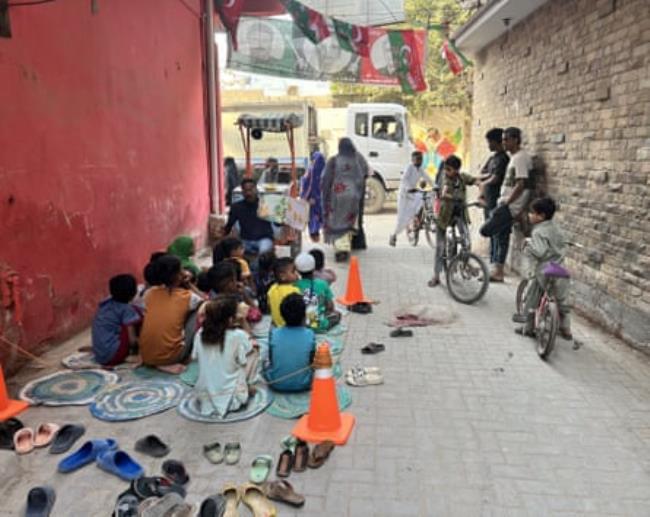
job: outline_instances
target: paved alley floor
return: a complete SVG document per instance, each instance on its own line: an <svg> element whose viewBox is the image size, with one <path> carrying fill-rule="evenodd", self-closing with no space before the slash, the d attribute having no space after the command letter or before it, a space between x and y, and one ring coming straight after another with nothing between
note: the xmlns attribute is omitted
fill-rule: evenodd
<svg viewBox="0 0 650 517"><path fill-rule="evenodd" d="M349 410L358 419L349 444L336 449L325 467L290 476L289 481L308 499L304 508L297 511L278 504L279 515L371 517L414 516L650 516L650 360L598 330L576 317L573 331L582 346L578 349L562 339L547 364L537 357L532 341L515 335L510 318L514 308L515 278L504 285L491 285L484 299L472 307L454 303L443 286L432 290L425 286L432 270L432 250L423 243L417 248L408 247L403 236L396 250L386 245L395 215L385 214L366 218L371 249L359 255L366 295L379 301L372 315L348 315L344 368L357 364L381 366L386 380L383 386L352 389L353 402ZM227 482L245 483L252 458L260 453L280 454L280 439L289 433L294 423L265 415L229 426L187 422L173 410L133 422L111 424L91 418L87 407L32 408L20 416L26 425L36 426L41 422L83 422L88 428L85 438L114 436L129 454L137 438L154 431L173 447L169 457L184 461L191 475L187 501L198 503ZM108 516L125 483L91 465L66 476L55 471L59 458L42 449L21 457L0 450L0 515L18 515L30 487L48 482L58 491L53 516ZM431 304L455 313L456 319L448 325L415 329L413 338L390 339L386 322L397 309L411 304ZM201 444L213 441L241 440L244 452L239 466L211 465L202 456ZM51 364L90 340L87 331L44 357ZM26 368L9 382L13 393L28 379L43 375L50 370ZM386 343L386 352L373 356L361 356L359 349L372 340ZM159 472L162 461L134 454L151 475ZM339 267L338 294L344 289L347 273Z"/></svg>

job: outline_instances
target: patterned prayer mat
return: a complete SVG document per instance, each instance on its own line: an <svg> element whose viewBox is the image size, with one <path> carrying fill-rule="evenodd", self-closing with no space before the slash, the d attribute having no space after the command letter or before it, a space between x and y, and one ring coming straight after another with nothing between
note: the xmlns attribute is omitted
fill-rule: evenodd
<svg viewBox="0 0 650 517"><path fill-rule="evenodd" d="M120 378L117 374L101 370L88 370L56 372L28 383L21 391L19 397L33 405L59 406L72 405L84 405L92 403L99 392L107 385L116 383Z"/></svg>
<svg viewBox="0 0 650 517"><path fill-rule="evenodd" d="M273 403L267 408L267 413L278 418L289 419L295 419L307 413L309 409L311 391L296 393L285 393L273 392ZM341 411L349 407L352 401L350 392L346 386L338 384L336 389L339 408Z"/></svg>
<svg viewBox="0 0 650 517"><path fill-rule="evenodd" d="M62 359L62 365L67 368L73 370L95 369L103 367L95 360L92 352L76 352Z"/></svg>
<svg viewBox="0 0 650 517"><path fill-rule="evenodd" d="M124 421L138 419L165 411L178 405L187 388L179 382L166 380L138 380L107 389L97 396L96 400L90 407L91 414L98 419L108 421Z"/></svg>
<svg viewBox="0 0 650 517"><path fill-rule="evenodd" d="M268 388L257 385L257 390L253 398L249 400L246 406L236 411L227 413L225 417L213 416L205 416L201 414L197 406L197 401L194 392L190 391L181 401L177 409L178 413L186 419L196 421L207 423L230 423L247 420L256 416L264 411L273 402L273 396Z"/></svg>

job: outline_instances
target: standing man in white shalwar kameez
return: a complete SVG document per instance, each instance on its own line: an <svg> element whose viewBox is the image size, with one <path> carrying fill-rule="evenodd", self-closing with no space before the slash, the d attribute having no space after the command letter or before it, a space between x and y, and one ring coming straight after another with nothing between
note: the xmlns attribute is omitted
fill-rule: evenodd
<svg viewBox="0 0 650 517"><path fill-rule="evenodd" d="M418 183L422 181L426 182L432 187L435 185L430 177L422 167L423 161L423 156L421 151L414 151L412 154L412 162L403 174L400 183L398 202L397 222L394 232L391 234L389 242L390 246L396 246L397 235L403 231L407 227L417 214L421 207L423 202L421 194L409 191L418 188Z"/></svg>

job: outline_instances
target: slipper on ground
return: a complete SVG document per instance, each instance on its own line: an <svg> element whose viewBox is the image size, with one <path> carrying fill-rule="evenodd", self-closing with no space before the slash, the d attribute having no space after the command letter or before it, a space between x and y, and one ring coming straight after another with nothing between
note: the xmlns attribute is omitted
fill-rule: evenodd
<svg viewBox="0 0 650 517"><path fill-rule="evenodd" d="M25 515L25 517L47 517L50 515L56 499L56 495L54 489L49 486L40 486L31 489L28 494Z"/></svg>
<svg viewBox="0 0 650 517"><path fill-rule="evenodd" d="M252 483L259 484L263 483L268 478L273 462L272 456L267 455L259 455L255 457L251 465L250 480Z"/></svg>
<svg viewBox="0 0 650 517"><path fill-rule="evenodd" d="M36 431L33 441L34 441L34 447L44 447L51 444L59 430L60 426L54 423L43 423L45 424L40 424Z"/></svg>
<svg viewBox="0 0 650 517"><path fill-rule="evenodd" d="M31 452L34 448L33 440L34 438L34 431L30 428L25 428L25 427L18 430L13 436L14 449L17 454L25 454Z"/></svg>
<svg viewBox="0 0 650 517"><path fill-rule="evenodd" d="M107 451L117 449L117 441L110 439L99 439L86 442L82 447L72 454L60 461L58 465L58 472L67 473L78 469L96 460L99 455Z"/></svg>
<svg viewBox="0 0 650 517"><path fill-rule="evenodd" d="M158 458L166 456L170 451L169 447L157 436L152 434L153 435L148 435L136 441L135 446L135 451L154 457Z"/></svg>
<svg viewBox="0 0 650 517"><path fill-rule="evenodd" d="M129 481L139 478L144 474L144 469L124 451L111 449L101 453L97 458L97 466L108 472L116 475L122 479Z"/></svg>
<svg viewBox="0 0 650 517"><path fill-rule="evenodd" d="M61 454L67 452L74 444L85 432L85 427L81 425L71 424L64 424L58 431L52 442L49 452L51 454Z"/></svg>

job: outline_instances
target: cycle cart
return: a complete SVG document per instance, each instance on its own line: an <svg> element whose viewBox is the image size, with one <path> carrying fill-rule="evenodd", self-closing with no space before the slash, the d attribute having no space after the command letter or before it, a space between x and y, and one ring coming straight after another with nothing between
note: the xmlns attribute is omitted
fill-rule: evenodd
<svg viewBox="0 0 650 517"><path fill-rule="evenodd" d="M461 204L454 210L451 222L446 232L446 245L443 254L446 283L450 295L460 303L471 304L481 299L485 294L489 286L489 274L488 267L482 259L471 251L471 240L468 232L461 232L459 228L459 220L465 207L479 206L478 203ZM433 208L433 191L414 189L410 193L419 193L423 198L423 208L407 230L407 234L412 245L417 245L419 232L423 230L430 246L435 249L435 237L437 230L437 218Z"/></svg>
<svg viewBox="0 0 650 517"><path fill-rule="evenodd" d="M239 128L245 155L245 178L253 178L253 169L251 155L251 145L253 140L262 140L264 132L285 133L290 154L291 161L290 182L267 183L259 184L258 189L262 205L266 207L260 216L280 226L280 230L275 240L275 245L289 247L291 256L297 255L301 249L302 231L306 225L309 211L309 205L298 197L298 191L295 146L294 130L302 126L304 122L303 116L295 113L270 113L259 115L242 114L235 123Z"/></svg>

